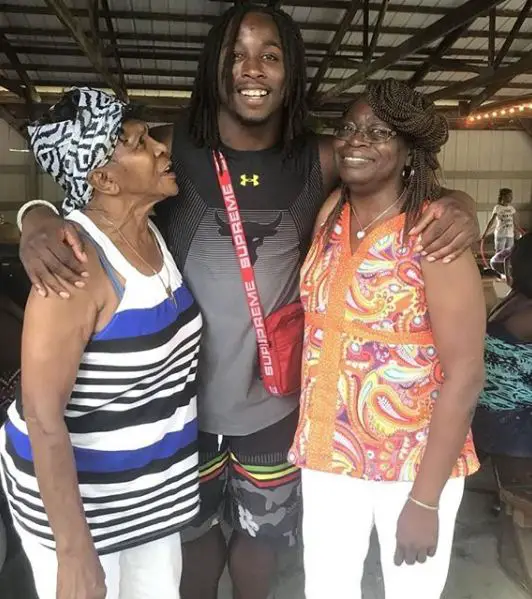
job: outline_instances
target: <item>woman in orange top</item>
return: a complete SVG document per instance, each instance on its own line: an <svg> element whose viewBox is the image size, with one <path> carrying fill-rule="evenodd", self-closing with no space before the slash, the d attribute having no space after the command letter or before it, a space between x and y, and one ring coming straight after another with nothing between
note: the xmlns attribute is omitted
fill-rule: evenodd
<svg viewBox="0 0 532 599"><path fill-rule="evenodd" d="M364 97L351 107L336 134L335 150L344 187L328 200L319 218L314 242L302 271L301 294L306 316L301 417L290 459L303 468L304 536L307 599L360 599L360 585L372 527L377 528L387 599L438 599L447 579L456 514L463 494L464 478L479 468L469 431L471 419L483 381L484 300L479 273L470 251L447 263L426 260L420 253L415 236L407 234L420 218L425 205L439 196L437 153L448 138L447 123L427 98L399 81L389 80L369 84Z"/></svg>

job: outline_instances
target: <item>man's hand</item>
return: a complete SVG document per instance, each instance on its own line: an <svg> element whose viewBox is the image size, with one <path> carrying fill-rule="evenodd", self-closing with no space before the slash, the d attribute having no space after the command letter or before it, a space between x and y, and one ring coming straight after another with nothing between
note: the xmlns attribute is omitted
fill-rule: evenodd
<svg viewBox="0 0 532 599"><path fill-rule="evenodd" d="M402 511L398 521L396 536L397 540L397 546L394 561L398 567L404 563L412 565L417 562L424 563L428 557L433 557L436 552L438 541L439 523L438 512L429 510L416 505L410 501L407 501Z"/></svg>
<svg viewBox="0 0 532 599"><path fill-rule="evenodd" d="M87 259L82 242L76 229L72 224L62 219L46 208L35 208L28 213L23 222L23 230L20 243L20 257L28 276L40 295L45 296L51 291L66 299L70 297L65 281L80 288L84 287L83 278L88 276L83 264Z"/></svg>
<svg viewBox="0 0 532 599"><path fill-rule="evenodd" d="M446 263L454 259L479 239L480 232L475 210L474 203L470 197L458 191L453 191L451 195L447 195L432 203L425 211L418 224L410 231L410 235L421 235L420 250L423 256L427 256L428 261L433 261L441 259Z"/></svg>
<svg viewBox="0 0 532 599"><path fill-rule="evenodd" d="M58 554L57 590L56 599L105 599L107 592L105 581L105 575L97 554L93 549L85 554L63 557Z"/></svg>

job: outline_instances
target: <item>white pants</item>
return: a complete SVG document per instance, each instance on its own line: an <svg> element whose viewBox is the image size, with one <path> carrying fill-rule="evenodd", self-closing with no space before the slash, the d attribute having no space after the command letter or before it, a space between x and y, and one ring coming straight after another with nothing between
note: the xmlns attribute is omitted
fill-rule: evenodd
<svg viewBox="0 0 532 599"><path fill-rule="evenodd" d="M446 583L450 560L456 516L463 495L464 478L452 479L447 483L441 498L439 516L439 541L436 555L422 564L395 566L393 560L396 548L396 531L398 519L412 487L412 483L402 482L372 482L341 475L331 474L304 469L302 475L304 560L306 583L306 599L361 599L361 582L371 534L374 524L378 533L386 599L439 599Z"/></svg>
<svg viewBox="0 0 532 599"><path fill-rule="evenodd" d="M179 599L179 589L182 566L181 543L180 535L177 533L159 540L119 552L101 556L100 560L105 573L107 592L106 599ZM56 599L57 560L55 552L41 545L31 537L24 534L21 538L23 547L32 568L35 585L39 599Z"/></svg>

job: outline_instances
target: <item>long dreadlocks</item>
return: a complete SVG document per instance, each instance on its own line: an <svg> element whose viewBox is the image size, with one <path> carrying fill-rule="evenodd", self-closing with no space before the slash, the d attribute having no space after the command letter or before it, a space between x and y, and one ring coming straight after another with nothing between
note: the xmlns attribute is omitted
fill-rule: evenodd
<svg viewBox="0 0 532 599"><path fill-rule="evenodd" d="M261 13L271 16L279 31L285 67L285 93L282 126L282 140L285 154L290 154L294 144L304 131L307 114L306 95L306 68L304 43L298 26L288 14L277 8L248 4L234 6L224 13L209 32L202 55L199 60L198 70L191 99L190 109L189 132L193 141L198 145L217 149L221 144L218 123L218 113L220 105L220 97L218 69L222 48L226 39L228 48L222 67L222 75L221 79L229 98L233 90L233 51L243 19L250 13Z"/></svg>
<svg viewBox="0 0 532 599"><path fill-rule="evenodd" d="M423 94L416 91L404 82L391 78L379 81L369 82L363 96L377 117L397 132L408 144L410 152L410 165L406 169L405 183L407 187L402 212L406 213L405 229L409 230L421 216L424 203L441 197L441 187L437 177L440 167L437 156L441 148L448 140L448 125L446 119L436 111L435 104ZM349 196L344 186L339 202L333 210L324 228L325 234L330 235Z"/></svg>

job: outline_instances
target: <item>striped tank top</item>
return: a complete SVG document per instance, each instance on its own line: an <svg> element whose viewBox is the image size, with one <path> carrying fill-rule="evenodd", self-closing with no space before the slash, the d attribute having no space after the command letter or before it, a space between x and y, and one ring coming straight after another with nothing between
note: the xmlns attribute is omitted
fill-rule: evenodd
<svg viewBox="0 0 532 599"><path fill-rule="evenodd" d="M119 304L110 322L91 338L82 357L74 387L65 411L65 421L73 448L81 496L87 520L97 552L101 555L140 545L177 532L197 514L199 508L197 436L196 376L202 321L199 310L158 231L150 225L163 254L164 264L160 275L171 287L175 301L169 298L158 276L145 276L130 265L110 240L82 213L74 211L67 217L79 224L92 240L111 279L113 270L125 280ZM29 534L46 547L55 548L54 539L39 492L28 434L19 398L10 408L0 441L3 480L15 525L21 534Z"/></svg>

